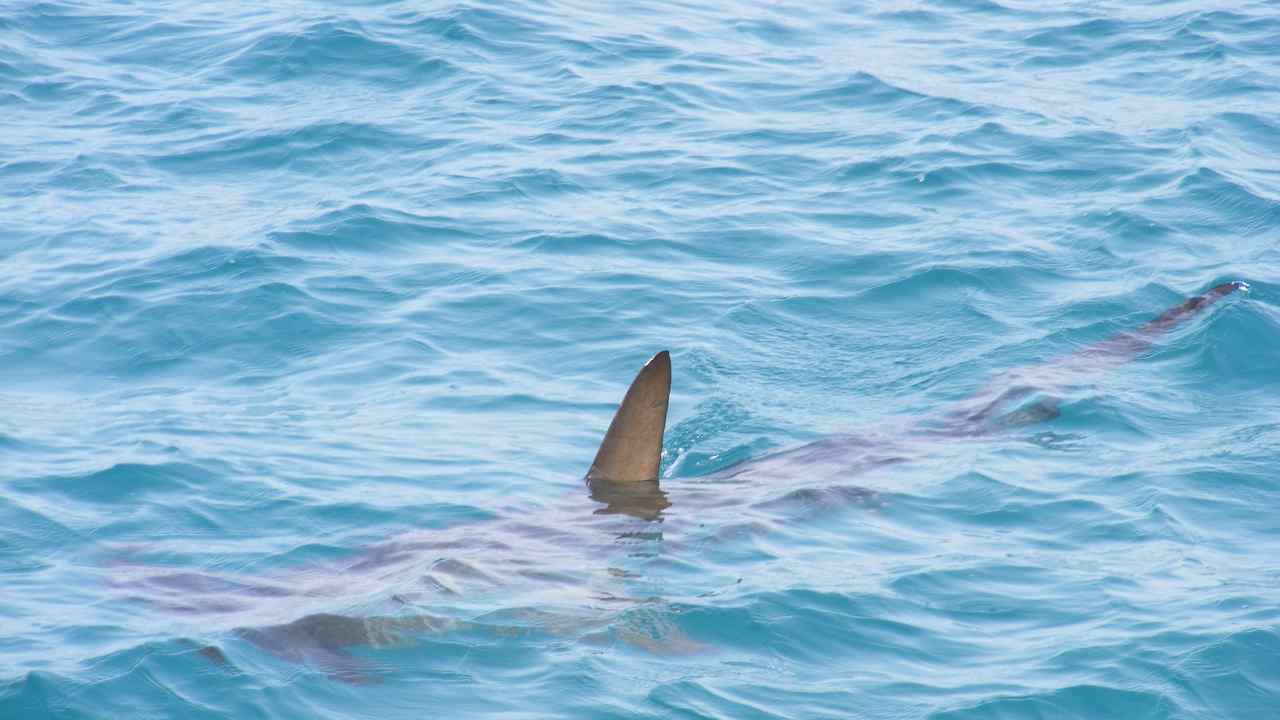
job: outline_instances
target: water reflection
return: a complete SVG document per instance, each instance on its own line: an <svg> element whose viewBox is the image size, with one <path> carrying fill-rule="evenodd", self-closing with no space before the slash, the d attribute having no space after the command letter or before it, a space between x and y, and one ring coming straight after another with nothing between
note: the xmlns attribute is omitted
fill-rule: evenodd
<svg viewBox="0 0 1280 720"><path fill-rule="evenodd" d="M661 488L657 480L641 482L617 483L598 478L594 478L587 481L590 499L604 506L593 511L595 515L621 514L647 521L659 521L663 511L671 506L668 496Z"/></svg>

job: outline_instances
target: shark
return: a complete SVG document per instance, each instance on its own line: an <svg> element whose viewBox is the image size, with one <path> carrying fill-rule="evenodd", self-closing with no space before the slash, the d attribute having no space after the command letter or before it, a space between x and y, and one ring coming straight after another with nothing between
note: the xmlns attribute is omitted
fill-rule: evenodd
<svg viewBox="0 0 1280 720"><path fill-rule="evenodd" d="M662 524L672 519L672 509L689 507L691 516L750 502L794 504L852 503L875 508L881 501L879 492L848 480L907 459L917 443L993 435L1055 419L1061 411L1061 398L1052 391L1066 381L1137 358L1178 327L1230 295L1250 289L1244 281L1230 281L1190 297L1139 326L1008 377L926 417L895 438L850 435L829 437L724 467L671 491L661 474L673 370L670 351L657 351L638 371L625 392L583 478L585 501L570 500L535 523L524 517L498 518L481 534L472 526L411 534L359 551L313 581L230 578L196 573L144 574L125 583L159 596L158 607L199 616L233 612L255 599L277 599L290 606L331 597L340 590L409 575L411 591L393 593L389 602L405 611L362 615L319 611L282 623L238 626L230 634L273 656L317 668L331 677L349 683L377 682L377 668L362 652L411 644L425 635L480 633L507 637L533 634L568 635L587 642L621 642L659 652L697 651L698 645L670 626L617 627L609 613L587 612L584 607L643 604L649 599L621 596L595 581L592 569L576 574L545 569L563 563L568 547L585 557L606 557L618 541L660 541ZM451 599L469 588L494 589L513 577L525 581L532 594L524 609L468 615L424 612L424 600ZM218 665L234 665L221 646L190 641L192 649ZM736 489L761 485L791 489L764 500ZM539 604L538 587L550 588Z"/></svg>
<svg viewBox="0 0 1280 720"><path fill-rule="evenodd" d="M1229 281L1190 297L1135 329L1123 331L1037 367L1022 369L980 390L967 399L921 420L906 433L934 438L983 436L1052 420L1060 415L1061 398L1052 393L1056 385L1132 360L1153 347L1164 336L1226 296L1250 289L1245 281ZM671 380L670 352L661 350L642 367L625 394L584 479L591 497L605 506L602 512L619 512L652 521L671 505L658 477ZM712 474L711 479L748 478L776 481L790 477L823 475L845 477L903 460L890 441L852 435L827 438L765 456L744 461ZM850 490L853 494L870 499L870 490Z"/></svg>

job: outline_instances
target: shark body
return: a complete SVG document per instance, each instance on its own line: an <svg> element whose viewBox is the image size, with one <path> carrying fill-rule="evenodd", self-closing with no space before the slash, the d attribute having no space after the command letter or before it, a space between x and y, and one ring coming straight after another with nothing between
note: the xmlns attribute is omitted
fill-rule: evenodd
<svg viewBox="0 0 1280 720"><path fill-rule="evenodd" d="M1052 392L1064 379L1082 377L1131 360L1149 349L1166 334L1221 299L1249 287L1243 281L1231 281L1191 297L1131 331L1124 331L1039 367L1024 369L1012 385L1006 382L984 388L965 401L919 423L907 433L922 437L986 435L1054 419L1060 415L1060 399ZM607 510L651 520L671 504L657 479L671 374L669 354L664 350L655 355L638 373L619 407L585 480L593 498L605 503ZM710 475L710 479L742 478L778 479L796 475L847 477L903 459L891 440L843 436L828 438L760 458L752 459Z"/></svg>
<svg viewBox="0 0 1280 720"><path fill-rule="evenodd" d="M1077 376L1130 360L1157 343L1163 335L1224 297L1249 288L1244 282L1227 282L1184 301L1134 330L1123 332L1040 367L1027 369L1014 386L992 386L916 425L904 441L845 436L832 437L746 461L698 478L671 498L659 478L672 374L670 353L658 352L642 367L630 385L585 476L586 494L555 508L536 525L524 517L500 518L479 533L472 527L413 534L366 549L317 582L233 580L194 573L145 576L135 579L171 609L190 614L225 614L263 597L301 603L342 593L339 589L413 573L412 591L392 596L411 612L358 617L324 612L309 613L287 624L240 626L232 634L275 656L315 666L336 679L361 683L377 677L353 650L410 644L425 633L482 631L502 635L540 632L598 639L611 633L607 615L535 610L468 618L424 614L415 608L422 596L453 597L467 589L492 590L515 577L548 589L546 605L633 603L644 599L617 597L591 583L591 573L557 573L544 568L573 566L564 555L606 557L619 539L659 537L673 505L701 512L757 502L760 496L735 491L739 488L771 485L793 489L763 502L808 505L830 503L877 505L878 493L846 482L849 478L907 459L916 443L992 434L1058 417L1059 399L1044 389L1065 375ZM659 650L694 646L670 629L643 629L619 640ZM219 646L194 644L194 648L215 663L231 663ZM527 608L544 606L531 594Z"/></svg>

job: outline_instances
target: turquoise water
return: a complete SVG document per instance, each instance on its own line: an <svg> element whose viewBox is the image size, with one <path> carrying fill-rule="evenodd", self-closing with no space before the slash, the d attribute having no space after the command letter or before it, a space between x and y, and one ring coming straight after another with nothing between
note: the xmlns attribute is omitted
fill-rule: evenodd
<svg viewBox="0 0 1280 720"><path fill-rule="evenodd" d="M1275 718L1280 693L1280 115L1280 8L1275 3L934 1L648 4L568 2L283 4L78 2L5 3L0 33L0 718L844 717L867 718ZM648 356L670 348L675 374L662 482L672 504L657 521L599 513L580 482L626 384ZM1023 383L1059 407L1058 417L972 436L914 432L918 420ZM1252 285L1173 329L1127 363L1083 364L1060 360L1229 279ZM882 458L856 467L807 460L733 476L735 463L845 433L832 457Z"/></svg>

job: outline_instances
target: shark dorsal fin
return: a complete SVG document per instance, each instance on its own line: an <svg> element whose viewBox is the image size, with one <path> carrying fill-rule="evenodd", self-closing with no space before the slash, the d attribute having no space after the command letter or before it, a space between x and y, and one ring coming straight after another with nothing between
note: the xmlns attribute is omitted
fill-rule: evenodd
<svg viewBox="0 0 1280 720"><path fill-rule="evenodd" d="M670 392L671 368L669 352L663 350L652 357L638 373L625 395L600 446L586 478L587 482L602 481L614 484L657 482Z"/></svg>

